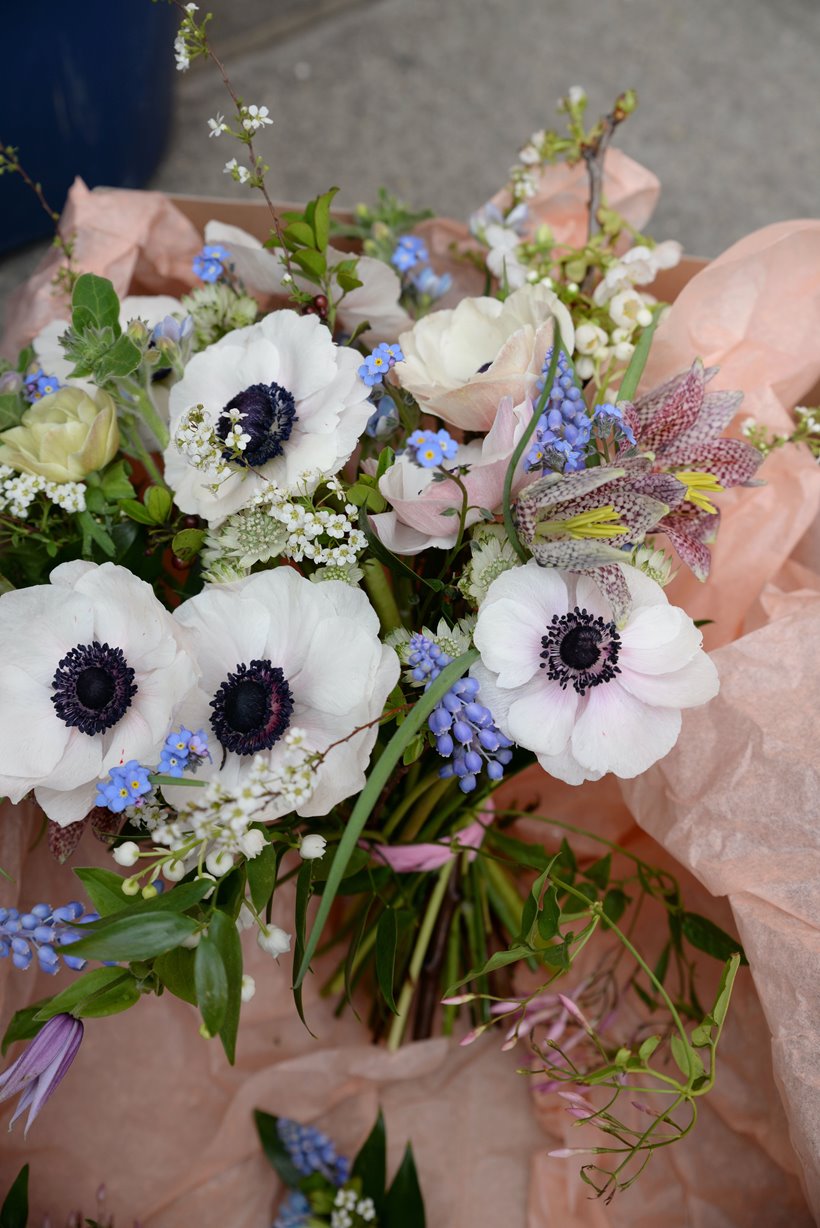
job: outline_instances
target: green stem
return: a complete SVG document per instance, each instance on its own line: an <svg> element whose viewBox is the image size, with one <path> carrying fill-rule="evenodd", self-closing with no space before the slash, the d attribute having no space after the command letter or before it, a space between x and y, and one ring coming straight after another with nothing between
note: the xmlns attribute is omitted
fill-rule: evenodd
<svg viewBox="0 0 820 1228"><path fill-rule="evenodd" d="M552 355L543 388L530 422L525 429L511 457L505 477L502 504L504 522L509 540L522 562L526 563L528 559L527 553L521 544L514 524L512 512L512 488L515 475L519 462L535 430L546 405L554 380L562 347L561 336L557 321L555 321Z"/></svg>
<svg viewBox="0 0 820 1228"><path fill-rule="evenodd" d="M410 1008L424 960L445 895L450 876L456 863L456 859L451 859L440 869L419 933L397 1007L397 1012L390 1029L387 1045L389 1052L395 1052L401 1044L408 1021Z"/></svg>
<svg viewBox="0 0 820 1228"><path fill-rule="evenodd" d="M387 633L402 627L402 619L385 569L379 561L371 558L363 563L364 584L379 619L382 630Z"/></svg>
<svg viewBox="0 0 820 1228"><path fill-rule="evenodd" d="M432 811L443 796L448 790L452 782L452 778L438 779L429 788L426 794L416 805L403 832L403 842L412 841L416 837Z"/></svg>
<svg viewBox="0 0 820 1228"><path fill-rule="evenodd" d="M392 813L384 826L382 833L385 840L394 832L398 824L407 812L439 779L437 771L426 775L402 800Z"/></svg>
<svg viewBox="0 0 820 1228"><path fill-rule="evenodd" d="M132 428L122 430L127 442L126 454L140 461L154 482L161 486L165 486L165 481L162 473L148 450L140 438L136 424Z"/></svg>
<svg viewBox="0 0 820 1228"><path fill-rule="evenodd" d="M169 432L153 401L152 397L145 387L133 380L123 381L122 385L133 400L140 417L148 427L162 450L166 448L170 440Z"/></svg>
<svg viewBox="0 0 820 1228"><path fill-rule="evenodd" d="M643 331L639 340L636 345L620 385L618 396L619 401L629 401L634 397L649 355L651 345L663 308L659 306L653 309L653 320Z"/></svg>

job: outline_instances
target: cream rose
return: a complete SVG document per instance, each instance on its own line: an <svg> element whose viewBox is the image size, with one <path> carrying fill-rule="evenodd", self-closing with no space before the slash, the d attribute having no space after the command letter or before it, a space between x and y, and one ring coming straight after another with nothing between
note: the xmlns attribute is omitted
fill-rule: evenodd
<svg viewBox="0 0 820 1228"><path fill-rule="evenodd" d="M19 425L0 434L0 462L20 472L38 475L52 482L61 483L82 481L88 474L105 466L116 454L120 440L114 401L106 392L97 391L94 398L79 388L65 387L33 404L24 414Z"/></svg>

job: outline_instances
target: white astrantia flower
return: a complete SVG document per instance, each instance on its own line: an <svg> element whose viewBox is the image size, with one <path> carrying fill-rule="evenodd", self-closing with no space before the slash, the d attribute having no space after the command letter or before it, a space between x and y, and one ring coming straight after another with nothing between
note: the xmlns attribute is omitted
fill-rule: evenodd
<svg viewBox="0 0 820 1228"><path fill-rule="evenodd" d="M535 753L543 769L570 784L597 779L608 773L631 779L672 750L681 728L681 709L701 705L718 693L718 671L701 647L702 635L684 611L669 604L662 588L640 571L625 564L622 568L633 604L625 621L616 626L607 599L592 579L543 568L534 561L503 574L493 583L479 611L474 637L481 656L471 670L480 683L482 700L505 735Z"/></svg>
<svg viewBox="0 0 820 1228"><path fill-rule="evenodd" d="M467 431L487 431L492 425L502 398L510 396L516 405L532 395L553 338L555 323L559 326L564 349L571 354L574 349L574 329L570 313L548 286L526 285L514 291L504 302L490 297L464 298L455 308L436 311L418 320L411 331L401 334L398 340L405 358L394 367L395 378L416 397L424 409Z"/></svg>
<svg viewBox="0 0 820 1228"><path fill-rule="evenodd" d="M98 779L115 766L132 758L149 765L156 763L177 710L196 682L197 670L187 648L188 636L159 602L150 587L121 566L74 561L55 568L48 583L0 595L0 641L3 645L3 668L0 672L0 793L16 803L31 790L49 818L64 827L85 817L94 805Z"/></svg>
<svg viewBox="0 0 820 1228"><path fill-rule="evenodd" d="M400 673L396 652L380 643L378 618L363 592L337 580L314 585L291 568L284 567L254 574L228 587L208 588L179 607L174 617L189 630L203 679L181 714L191 728L207 728L214 762L200 774L215 776L228 791L241 784L265 756L274 770L288 756L287 730L298 726L311 750L320 753L344 738L314 769L311 793L295 812L305 817L324 815L337 803L361 790L377 732L376 722ZM272 820L295 808L285 799L272 802L257 819Z"/></svg>
<svg viewBox="0 0 820 1228"><path fill-rule="evenodd" d="M216 523L251 502L272 481L285 491L306 492L304 474L313 474L308 494L323 477L337 473L351 455L371 413L369 390L357 374L362 357L354 350L336 345L317 317L286 310L271 313L260 322L231 332L190 359L182 379L172 387L170 399L170 443L165 455L165 474L180 509ZM195 465L173 441L189 410L198 406L223 441L234 424L231 413L246 438L240 460L231 461L226 476L210 465Z"/></svg>

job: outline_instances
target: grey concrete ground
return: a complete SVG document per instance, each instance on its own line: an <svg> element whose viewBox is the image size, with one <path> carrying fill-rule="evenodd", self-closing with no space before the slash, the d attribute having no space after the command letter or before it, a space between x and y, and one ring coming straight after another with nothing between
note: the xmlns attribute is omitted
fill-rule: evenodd
<svg viewBox="0 0 820 1228"><path fill-rule="evenodd" d="M677 237L692 254L713 255L752 229L777 219L820 215L820 126L817 66L820 49L820 2L813 0L504 0L214 0L213 38L243 99L268 106L277 121L258 142L271 167L270 191L281 199L304 199L335 183L342 188L340 204L371 198L382 183L412 203L463 218L503 184L516 150L534 129L553 123L555 99L572 84L584 84L596 109L606 107L624 86L637 87L642 105L620 134L620 146L658 173L665 190L650 231L658 237ZM198 63L179 79L171 145L152 186L171 191L229 196L247 194L222 173L224 162L238 150L226 138L208 139L206 118L229 108L216 72ZM9 258L0 269L0 297L26 274L34 258L31 252Z"/></svg>

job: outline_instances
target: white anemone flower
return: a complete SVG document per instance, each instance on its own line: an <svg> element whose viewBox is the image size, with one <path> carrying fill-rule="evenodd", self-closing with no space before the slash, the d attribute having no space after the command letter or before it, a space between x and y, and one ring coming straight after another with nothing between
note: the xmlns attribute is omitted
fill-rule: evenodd
<svg viewBox="0 0 820 1228"><path fill-rule="evenodd" d="M362 356L353 349L337 346L317 317L284 310L271 313L258 323L233 331L190 359L182 379L172 387L170 398L170 443L165 455L166 476L182 512L198 514L209 521L220 521L253 501L254 496L271 482L289 492L310 493L322 477L337 474L352 453L372 411L368 388L358 376ZM229 411L239 411L239 425L248 438L242 461L232 463L230 475L221 479L214 468L194 466L178 449L173 438L185 412L200 405L223 440L231 426Z"/></svg>
<svg viewBox="0 0 820 1228"><path fill-rule="evenodd" d="M504 572L493 582L478 614L474 638L481 656L471 671L480 682L482 700L505 735L535 753L543 769L570 784L599 779L607 773L631 779L671 751L681 730L681 709L702 705L718 692L717 670L701 647L702 635L684 611L669 604L662 587L628 564L621 567L633 601L630 614L617 626L607 599L593 579L542 567L532 560L523 567Z"/></svg>
<svg viewBox="0 0 820 1228"><path fill-rule="evenodd" d="M48 818L64 827L84 818L94 805L97 782L114 766L132 758L149 765L156 763L179 706L195 686L197 671L186 646L188 637L145 583L121 566L75 561L55 568L48 583L0 595L0 636L4 657L0 680L0 793L17 802L32 789Z"/></svg>
<svg viewBox="0 0 820 1228"><path fill-rule="evenodd" d="M571 354L574 349L574 330L571 315L552 290L540 284L521 286L503 302L491 297L464 298L455 308L438 310L418 320L411 331L400 334L399 341L405 359L394 367L394 377L415 396L424 409L467 431L486 431L492 426L500 401L508 395L516 405L533 395L558 323L564 349Z"/></svg>
<svg viewBox="0 0 820 1228"><path fill-rule="evenodd" d="M379 641L379 619L362 591L337 580L315 585L290 568L282 567L253 575L229 586L209 588L182 604L174 614L180 624L191 630L203 681L184 711L185 719L209 731L213 764L203 772L217 773L226 790L243 786L258 769L254 757L267 755L274 771L288 762L287 731L292 728L302 731L305 745L319 753L344 738L315 769L310 795L296 810L303 817L326 815L334 805L361 790L377 732L376 722L400 673L397 654ZM291 807L274 803L260 816L266 820L278 817Z"/></svg>

